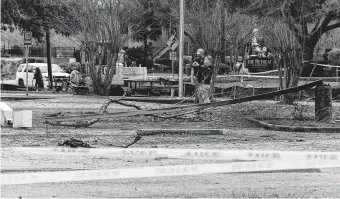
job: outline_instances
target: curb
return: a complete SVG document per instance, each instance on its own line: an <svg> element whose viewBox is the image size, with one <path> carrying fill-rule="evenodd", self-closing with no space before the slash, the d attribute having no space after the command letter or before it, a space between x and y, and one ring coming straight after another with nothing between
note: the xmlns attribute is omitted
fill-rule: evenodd
<svg viewBox="0 0 340 199"><path fill-rule="evenodd" d="M7 96L9 97L5 96L7 97L1 97L1 100L6 101L13 101L28 100L33 100L48 99L53 99L53 97L25 97L19 96L21 97L17 96L16 97L14 96Z"/></svg>
<svg viewBox="0 0 340 199"><path fill-rule="evenodd" d="M277 125L271 124L255 119L249 118L245 118L252 123L257 125L265 129L270 130L278 131L295 132L305 132L307 133L311 131L319 133L340 133L340 127L316 127L298 126L293 126Z"/></svg>
<svg viewBox="0 0 340 199"><path fill-rule="evenodd" d="M203 135L222 135L224 134L222 129L140 129L142 130L137 130L137 135L144 136L156 135L161 134L184 134Z"/></svg>

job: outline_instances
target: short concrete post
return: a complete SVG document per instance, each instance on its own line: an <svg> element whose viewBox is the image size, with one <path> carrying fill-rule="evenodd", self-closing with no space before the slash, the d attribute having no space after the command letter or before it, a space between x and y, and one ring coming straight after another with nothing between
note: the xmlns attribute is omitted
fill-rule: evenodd
<svg viewBox="0 0 340 199"><path fill-rule="evenodd" d="M315 117L316 121L320 121L329 122L332 118L332 90L330 85L324 85L317 87L315 90Z"/></svg>

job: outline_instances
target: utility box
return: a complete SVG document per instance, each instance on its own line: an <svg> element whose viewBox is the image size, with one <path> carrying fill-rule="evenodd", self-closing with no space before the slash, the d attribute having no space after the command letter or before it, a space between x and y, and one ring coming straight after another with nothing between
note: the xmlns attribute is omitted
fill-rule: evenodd
<svg viewBox="0 0 340 199"><path fill-rule="evenodd" d="M14 117L13 128L32 128L32 111L30 110L24 110L20 111L15 111L14 113Z"/></svg>
<svg viewBox="0 0 340 199"><path fill-rule="evenodd" d="M1 126L11 126L13 123L13 109L8 106L5 102L0 102L0 106L1 112L0 111Z"/></svg>

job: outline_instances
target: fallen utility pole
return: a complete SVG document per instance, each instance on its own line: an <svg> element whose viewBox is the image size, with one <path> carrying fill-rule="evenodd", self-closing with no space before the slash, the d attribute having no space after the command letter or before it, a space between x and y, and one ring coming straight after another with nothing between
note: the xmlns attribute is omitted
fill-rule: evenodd
<svg viewBox="0 0 340 199"><path fill-rule="evenodd" d="M175 112L182 111L188 111L198 109L214 108L215 107L228 105L235 104L252 101L264 99L265 98L278 96L290 93L296 92L316 86L320 86L324 83L320 80L303 85L282 90L273 92L266 93L258 95L246 97L223 101L218 102L206 103L191 105L177 107L173 107L158 109L143 110L127 112L120 112L104 114L98 114L84 115L72 116L50 117L45 118L46 121L62 121L81 120L85 120L103 118L124 117L128 116L147 115L165 113Z"/></svg>

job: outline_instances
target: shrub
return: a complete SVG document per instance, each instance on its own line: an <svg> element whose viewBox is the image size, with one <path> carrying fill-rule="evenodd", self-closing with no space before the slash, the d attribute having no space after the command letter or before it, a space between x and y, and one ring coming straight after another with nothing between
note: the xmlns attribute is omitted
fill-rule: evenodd
<svg viewBox="0 0 340 199"><path fill-rule="evenodd" d="M340 65L340 49L332 49L328 54L328 58L331 64L336 65Z"/></svg>

